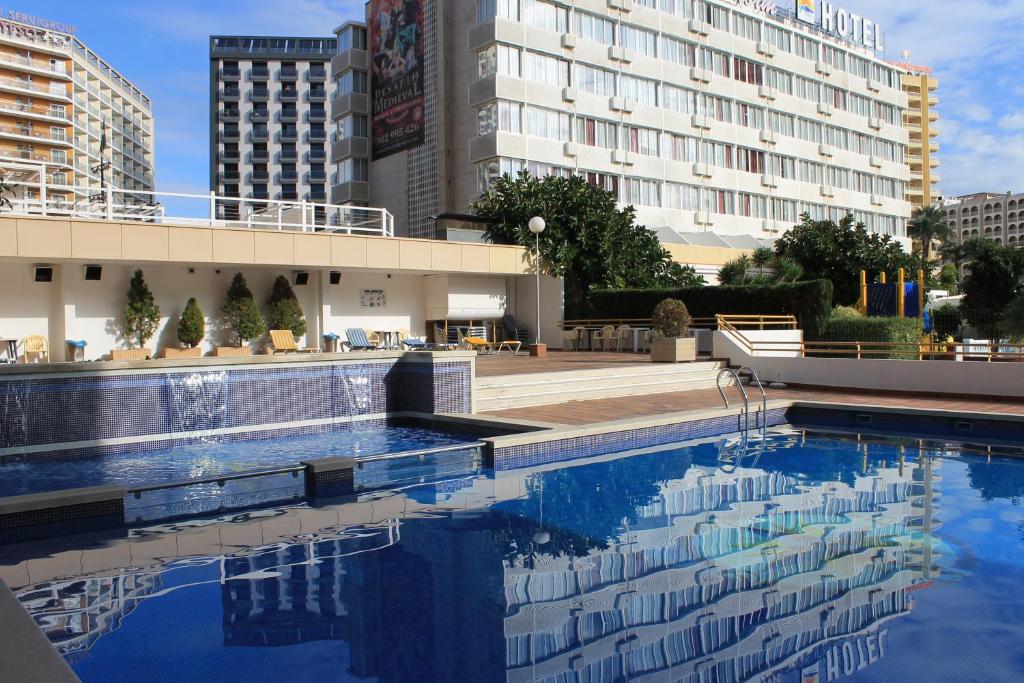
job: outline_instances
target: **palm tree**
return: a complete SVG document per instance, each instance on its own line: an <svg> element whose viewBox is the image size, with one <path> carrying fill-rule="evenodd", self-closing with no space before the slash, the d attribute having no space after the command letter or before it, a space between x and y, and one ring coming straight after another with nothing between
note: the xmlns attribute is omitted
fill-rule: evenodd
<svg viewBox="0 0 1024 683"><path fill-rule="evenodd" d="M766 266L773 262L774 258L774 252L770 247L764 246L756 249L751 253L750 258L752 264L759 269L759 277L764 278L764 270Z"/></svg>
<svg viewBox="0 0 1024 683"><path fill-rule="evenodd" d="M935 204L915 209L908 223L908 235L921 243L922 256L925 264L929 263L931 252L932 241L948 242L950 238L951 231L946 218L946 211Z"/></svg>

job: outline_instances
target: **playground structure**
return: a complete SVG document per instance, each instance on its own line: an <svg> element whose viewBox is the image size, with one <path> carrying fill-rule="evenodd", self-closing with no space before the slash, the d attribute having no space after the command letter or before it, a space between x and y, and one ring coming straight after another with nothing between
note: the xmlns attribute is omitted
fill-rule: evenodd
<svg viewBox="0 0 1024 683"><path fill-rule="evenodd" d="M867 271L860 271L860 297L858 307L862 315L869 317L896 317L925 319L925 277L924 270L918 270L916 282L906 282L905 269L899 268L896 283L888 283L886 272L879 273L879 282L868 284L867 279Z"/></svg>

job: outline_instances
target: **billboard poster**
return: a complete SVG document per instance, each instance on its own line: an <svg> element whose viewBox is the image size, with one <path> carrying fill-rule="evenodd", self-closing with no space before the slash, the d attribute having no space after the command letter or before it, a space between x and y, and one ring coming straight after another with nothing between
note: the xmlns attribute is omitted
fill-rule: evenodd
<svg viewBox="0 0 1024 683"><path fill-rule="evenodd" d="M372 154L374 160L423 144L424 139L424 26L423 7L425 0L369 0L369 46L371 57Z"/></svg>
<svg viewBox="0 0 1024 683"><path fill-rule="evenodd" d="M805 22L813 24L816 23L816 13L815 0L797 0L797 15L799 19Z"/></svg>

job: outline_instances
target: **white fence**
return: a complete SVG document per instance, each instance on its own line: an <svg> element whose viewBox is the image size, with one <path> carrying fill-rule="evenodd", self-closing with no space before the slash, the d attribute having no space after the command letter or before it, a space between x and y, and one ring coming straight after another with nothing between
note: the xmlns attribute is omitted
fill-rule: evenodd
<svg viewBox="0 0 1024 683"><path fill-rule="evenodd" d="M191 224L199 226L317 232L321 231L372 236L394 237L394 218L386 209L345 205L337 205L300 200L293 201L219 196L212 192L206 195L166 192L108 189L72 200L48 196L45 191L35 198L10 198L12 212L19 215L164 223Z"/></svg>

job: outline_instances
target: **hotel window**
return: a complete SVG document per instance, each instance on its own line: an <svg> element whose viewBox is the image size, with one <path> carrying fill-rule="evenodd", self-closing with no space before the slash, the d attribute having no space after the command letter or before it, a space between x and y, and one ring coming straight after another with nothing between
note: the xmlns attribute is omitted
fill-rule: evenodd
<svg viewBox="0 0 1024 683"><path fill-rule="evenodd" d="M526 111L526 131L528 135L566 142L571 141L571 120L568 114L554 110L532 107L528 107Z"/></svg>
<svg viewBox="0 0 1024 683"><path fill-rule="evenodd" d="M523 56L523 77L529 80L552 85L565 86L569 85L569 63L563 60L533 52L526 52Z"/></svg>
<svg viewBox="0 0 1024 683"><path fill-rule="evenodd" d="M687 18L692 17L692 0L658 0L658 8L662 11L666 13ZM653 6L653 4L649 4L646 6Z"/></svg>
<svg viewBox="0 0 1024 683"><path fill-rule="evenodd" d="M733 119L732 112L733 101L712 95L703 95L701 100L702 104L701 110L704 115L722 122L731 123Z"/></svg>
<svg viewBox="0 0 1024 683"><path fill-rule="evenodd" d="M849 150L849 132L845 129L839 128L832 126L825 127L825 136L824 140L826 144L838 149Z"/></svg>
<svg viewBox="0 0 1024 683"><path fill-rule="evenodd" d="M748 128L764 128L764 109L743 103L737 103L737 123Z"/></svg>
<svg viewBox="0 0 1024 683"><path fill-rule="evenodd" d="M566 33L568 29L568 9L540 0L522 0L522 22L530 26L559 33Z"/></svg>
<svg viewBox="0 0 1024 683"><path fill-rule="evenodd" d="M824 85L824 101L830 104L837 109L844 111L847 111L847 91L827 85Z"/></svg>
<svg viewBox="0 0 1024 683"><path fill-rule="evenodd" d="M793 33L794 47L794 54L816 62L820 55L820 43L798 34Z"/></svg>
<svg viewBox="0 0 1024 683"><path fill-rule="evenodd" d="M834 66L837 70L846 71L846 52L829 45L823 45L823 61L828 64Z"/></svg>
<svg viewBox="0 0 1024 683"><path fill-rule="evenodd" d="M874 185L873 182L874 177L869 174L861 172L854 172L853 177L853 189L854 191L866 194L873 194Z"/></svg>
<svg viewBox="0 0 1024 683"><path fill-rule="evenodd" d="M65 150L51 150L50 159L53 163L63 164L67 164L67 154Z"/></svg>
<svg viewBox="0 0 1024 683"><path fill-rule="evenodd" d="M664 185L664 207L670 209L695 211L699 205L698 200L698 188L694 186L678 183L666 182Z"/></svg>
<svg viewBox="0 0 1024 683"><path fill-rule="evenodd" d="M738 12L733 12L733 32L738 36L754 41L761 41L761 22L751 17L741 14Z"/></svg>
<svg viewBox="0 0 1024 683"><path fill-rule="evenodd" d="M515 133L522 133L522 105L514 102L500 101L482 107L478 112L478 135L487 135L498 130Z"/></svg>
<svg viewBox="0 0 1024 683"><path fill-rule="evenodd" d="M795 117L789 114L773 111L769 111L769 128L775 133L789 137L795 137Z"/></svg>
<svg viewBox="0 0 1024 683"><path fill-rule="evenodd" d="M520 171L526 170L526 162L522 160L512 159L495 159L478 164L477 169L478 192L482 194L490 190L493 184L497 179L506 175L514 177L518 175Z"/></svg>
<svg viewBox="0 0 1024 683"><path fill-rule="evenodd" d="M700 20L708 23L714 28L719 30L728 31L729 27L729 14L728 10L717 6L707 2L699 1L696 6L697 10L697 16Z"/></svg>
<svg viewBox="0 0 1024 683"><path fill-rule="evenodd" d="M63 172L55 172L50 177L50 183L57 185L67 185L67 174Z"/></svg>
<svg viewBox="0 0 1024 683"><path fill-rule="evenodd" d="M765 172L765 156L764 152L752 149L738 147L736 152L737 162L737 169L748 173L761 174Z"/></svg>
<svg viewBox="0 0 1024 683"><path fill-rule="evenodd" d="M622 149L627 151L646 156L651 156L655 157L659 156L659 141L660 135L658 131L652 129L629 126L624 126L623 130Z"/></svg>
<svg viewBox="0 0 1024 683"><path fill-rule="evenodd" d="M854 114L865 117L869 117L871 113L871 101L867 98L851 92L848 99L849 107L849 111Z"/></svg>
<svg viewBox="0 0 1024 683"><path fill-rule="evenodd" d="M867 79L870 77L871 70L870 67L870 63L865 59L849 53L848 58L848 72L854 75Z"/></svg>
<svg viewBox="0 0 1024 683"><path fill-rule="evenodd" d="M661 206L660 191L660 185L658 181L638 178L625 178L625 203L637 206Z"/></svg>
<svg viewBox="0 0 1024 683"><path fill-rule="evenodd" d="M697 93L693 91L666 84L662 85L662 107L668 110L680 113L689 114L697 113Z"/></svg>
<svg viewBox="0 0 1024 683"><path fill-rule="evenodd" d="M824 169L823 165L813 162L802 160L799 163L799 181L815 184L823 184L824 176Z"/></svg>
<svg viewBox="0 0 1024 683"><path fill-rule="evenodd" d="M617 124L590 118L576 117L576 142L583 145L608 149L617 149Z"/></svg>
<svg viewBox="0 0 1024 683"><path fill-rule="evenodd" d="M851 189L851 182L849 170L832 166L827 167L827 180L830 187L842 189Z"/></svg>
<svg viewBox="0 0 1024 683"><path fill-rule="evenodd" d="M368 160L359 158L351 158L345 160L338 164L336 170L338 183L357 182L364 182L368 180Z"/></svg>
<svg viewBox="0 0 1024 683"><path fill-rule="evenodd" d="M876 101L874 102L875 116L883 121L892 125L901 125L902 123L901 117L897 116L897 109L891 105Z"/></svg>
<svg viewBox="0 0 1024 683"><path fill-rule="evenodd" d="M728 54L707 48L701 48L698 56L699 62L699 66L704 69L712 71L714 74L727 77L730 75L730 58Z"/></svg>
<svg viewBox="0 0 1024 683"><path fill-rule="evenodd" d="M657 37L656 33L632 26L624 24L620 24L619 29L619 44L624 48L649 57L656 57L656 49Z"/></svg>
<svg viewBox="0 0 1024 683"><path fill-rule="evenodd" d="M57 141L66 141L67 138L65 129L60 127L54 126L50 128L50 139Z"/></svg>
<svg viewBox="0 0 1024 683"><path fill-rule="evenodd" d="M896 79L894 70L887 67L881 64L873 64L871 68L872 74L875 80L888 87L896 87L897 78Z"/></svg>
<svg viewBox="0 0 1024 683"><path fill-rule="evenodd" d="M519 20L519 0L477 0L477 23L483 23L497 17L517 21Z"/></svg>
<svg viewBox="0 0 1024 683"><path fill-rule="evenodd" d="M788 31L766 23L764 27L766 41L770 44L785 52L792 52L792 34Z"/></svg>
<svg viewBox="0 0 1024 683"><path fill-rule="evenodd" d="M765 75L765 83L770 87L784 94L793 95L793 78L792 74L772 68L767 68Z"/></svg>
<svg viewBox="0 0 1024 683"><path fill-rule="evenodd" d="M713 189L709 189L705 191L702 204L705 211L718 214L731 215L735 215L735 195L732 191Z"/></svg>
<svg viewBox="0 0 1024 683"><path fill-rule="evenodd" d="M733 57L733 78L742 82L759 86L764 84L764 66L738 57Z"/></svg>
<svg viewBox="0 0 1024 683"><path fill-rule="evenodd" d="M478 52L478 77L483 78L497 74L517 78L521 76L520 62L521 54L518 48L502 45L493 45Z"/></svg>
<svg viewBox="0 0 1024 683"><path fill-rule="evenodd" d="M664 35L661 37L660 56L663 60L687 66L695 66L696 62L696 45L686 42Z"/></svg>
<svg viewBox="0 0 1024 683"><path fill-rule="evenodd" d="M66 119L66 107L63 105L50 104L49 108L48 115L52 117Z"/></svg>
<svg viewBox="0 0 1024 683"><path fill-rule="evenodd" d="M344 73L338 80L338 95L344 95L353 93L362 94L367 94L367 72L351 70Z"/></svg>
<svg viewBox="0 0 1024 683"><path fill-rule="evenodd" d="M550 176L567 177L572 175L571 169L558 166L530 161L527 166L527 170L531 176L538 178L542 178Z"/></svg>
<svg viewBox="0 0 1024 683"><path fill-rule="evenodd" d="M615 175L597 172L587 171L585 177L588 183L612 193L618 200L619 194L619 177Z"/></svg>
<svg viewBox="0 0 1024 683"><path fill-rule="evenodd" d="M710 141L704 141L701 146L701 161L705 162L720 168L732 169L735 167L734 156L734 149L732 145Z"/></svg>
<svg viewBox="0 0 1024 683"><path fill-rule="evenodd" d="M777 221L795 222L798 218L797 209L797 204L795 200L789 200L776 198L771 200L771 218Z"/></svg>
<svg viewBox="0 0 1024 683"><path fill-rule="evenodd" d="M578 11L574 13L575 19L575 33L582 39L590 40L610 46L614 44L615 26L614 22L604 18Z"/></svg>
<svg viewBox="0 0 1024 683"><path fill-rule="evenodd" d="M697 150L698 140L692 137L670 134L666 134L666 146L670 158L675 161L686 162L697 162Z"/></svg>
<svg viewBox="0 0 1024 683"><path fill-rule="evenodd" d="M657 82L651 80L622 75L620 78L620 96L646 106L657 107Z"/></svg>
<svg viewBox="0 0 1024 683"><path fill-rule="evenodd" d="M574 84L579 90L603 96L615 96L615 72L609 71L576 62L574 66Z"/></svg>
<svg viewBox="0 0 1024 683"><path fill-rule="evenodd" d="M794 93L798 96L808 101L816 103L820 101L821 89L821 83L798 76L794 76Z"/></svg>
<svg viewBox="0 0 1024 683"><path fill-rule="evenodd" d="M786 179L796 179L796 161L794 158L772 154L768 155L766 172L770 175Z"/></svg>
<svg viewBox="0 0 1024 683"><path fill-rule="evenodd" d="M767 218L767 197L741 192L737 196L738 215L753 218Z"/></svg>
<svg viewBox="0 0 1024 683"><path fill-rule="evenodd" d="M802 118L799 121L799 138L805 141L820 144L823 138L822 133L822 124Z"/></svg>

